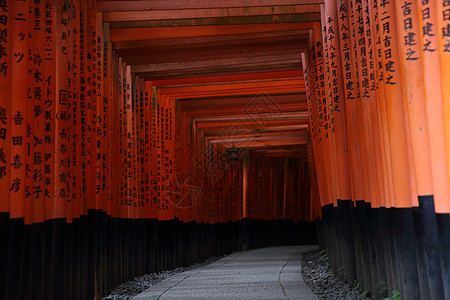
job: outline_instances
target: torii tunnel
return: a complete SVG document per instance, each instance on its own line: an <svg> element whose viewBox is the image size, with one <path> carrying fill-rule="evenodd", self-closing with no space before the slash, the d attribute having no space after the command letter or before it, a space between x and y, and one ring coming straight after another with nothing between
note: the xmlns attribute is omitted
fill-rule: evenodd
<svg viewBox="0 0 450 300"><path fill-rule="evenodd" d="M132 277L195 263L209 257L262 246L318 243L329 255L330 265L342 280L353 282L379 299L399 290L403 299L450 299L450 1L440 0L182 0L178 1L58 0L2 0L0 6L0 299L98 299Z"/></svg>

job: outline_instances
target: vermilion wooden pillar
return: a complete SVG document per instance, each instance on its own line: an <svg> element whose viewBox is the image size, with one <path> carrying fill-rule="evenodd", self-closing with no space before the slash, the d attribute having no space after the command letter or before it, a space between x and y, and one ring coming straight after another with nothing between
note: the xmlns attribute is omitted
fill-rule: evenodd
<svg viewBox="0 0 450 300"><path fill-rule="evenodd" d="M5 112L4 120L8 128L4 131L6 139L6 134L10 131L8 143L11 149L8 168L9 178L10 179L5 190L9 192L10 206L10 218L24 218L25 193L25 189L27 182L26 178L27 148L28 139L27 134L27 125L29 121L27 105L28 95L27 89L21 87L24 81L28 82L32 77L27 75L28 67L28 55L27 50L29 45L27 3L13 3L10 8L12 15L20 15L24 17L17 20L10 19L11 25L11 29L9 33L11 37L11 53L17 53L14 58L12 58L10 70L11 74L11 98L16 100L10 102L9 119ZM18 122L13 120L15 115ZM22 115L22 121L18 121ZM29 82L30 87L33 82Z"/></svg>
<svg viewBox="0 0 450 300"><path fill-rule="evenodd" d="M12 122L11 109L12 104L10 100L12 91L7 87L11 86L11 81L12 63L13 65L11 46L12 42L11 38L12 34L11 19L10 15L13 10L13 6L7 3L6 6L6 11L1 12L2 19L7 20L0 23L0 30L7 33L7 36L0 41L0 46L4 50L4 54L0 59L0 113L1 117L0 126L0 190L5 191L9 191L10 187L10 177L11 173L10 169L11 157L11 145L10 141L11 137L10 124ZM10 211L10 197L9 192L6 192L2 201L0 201L0 213L5 213Z"/></svg>
<svg viewBox="0 0 450 300"><path fill-rule="evenodd" d="M390 152L392 165L393 181L394 201L391 205L397 207L411 207L416 198L414 188L411 183L409 153L407 134L405 124L404 103L396 100L403 97L399 67L399 56L397 47L394 46L398 40L395 28L395 14L393 2L378 8L378 15L384 17L379 19L380 28L384 28L389 27L389 31L384 29L381 34L382 41L386 38L392 42L389 44L382 43L382 62L384 66L388 66L384 73L386 105Z"/></svg>
<svg viewBox="0 0 450 300"><path fill-rule="evenodd" d="M434 36L432 31L422 37L421 42L424 46L424 49L437 49L432 53L424 53L424 56L429 58L423 63L427 63L433 57L433 62L437 62L436 52L439 54L440 74L442 105L442 110L444 130L447 168L447 185L450 184L450 124L450 88L447 83L450 77L450 68L448 67L450 62L450 35L449 30L450 20L448 14L449 5L443 1L435 1L436 12L431 2L429 5L429 12L432 19L428 20L424 20L424 25L427 21L430 27L435 26ZM436 202L436 211L450 213L450 202L447 197ZM432 95L431 89L436 90L440 85L430 84L431 78L428 76L428 95ZM437 139L441 137L440 130L432 133L434 146ZM441 108L438 102L439 94L437 98L433 100L433 104L428 104L428 107L434 104L437 110ZM439 122L441 114L439 110L434 112L439 114L435 122ZM439 173L439 178L445 174L445 169L441 169L441 173ZM432 76L437 79L437 75L434 68ZM435 65L429 64L429 68ZM435 172L440 172L437 168ZM443 195L446 194L444 189ZM438 149L432 151L440 151ZM438 163L434 162L435 166ZM441 157L441 162L443 161Z"/></svg>
<svg viewBox="0 0 450 300"><path fill-rule="evenodd" d="M400 40L398 70L401 70L401 83L404 92L403 96L407 123L411 139L411 147L414 167L415 181L417 188L417 194L420 196L433 195L433 180L431 168L428 128L423 82L422 55L420 46L415 37L420 35L418 16L416 15L417 7L416 2L412 1L408 7L401 7L397 5L395 8L397 23L396 21L398 36L403 36L405 40Z"/></svg>

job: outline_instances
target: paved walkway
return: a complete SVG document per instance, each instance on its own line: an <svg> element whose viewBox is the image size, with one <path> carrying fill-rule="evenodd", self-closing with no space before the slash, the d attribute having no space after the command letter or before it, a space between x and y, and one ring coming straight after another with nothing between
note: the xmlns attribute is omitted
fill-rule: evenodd
<svg viewBox="0 0 450 300"><path fill-rule="evenodd" d="M180 273L162 281L133 298L141 300L146 299L292 299L301 299L308 300L317 298L304 282L301 273L301 267L302 253L317 249L315 246L289 246L287 247L275 247L253 250L231 254L209 265L186 272Z"/></svg>

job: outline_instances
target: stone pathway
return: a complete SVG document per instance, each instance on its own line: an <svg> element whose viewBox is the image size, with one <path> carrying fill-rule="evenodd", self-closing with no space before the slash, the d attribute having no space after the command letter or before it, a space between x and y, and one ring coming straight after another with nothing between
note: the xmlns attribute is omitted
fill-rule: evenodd
<svg viewBox="0 0 450 300"><path fill-rule="evenodd" d="M312 250L316 250L317 246L288 246L286 247L273 247L234 253L206 266L178 274L160 282L138 295L133 299L258 299L300 299L309 300L318 299L304 282L301 273L302 254Z"/></svg>

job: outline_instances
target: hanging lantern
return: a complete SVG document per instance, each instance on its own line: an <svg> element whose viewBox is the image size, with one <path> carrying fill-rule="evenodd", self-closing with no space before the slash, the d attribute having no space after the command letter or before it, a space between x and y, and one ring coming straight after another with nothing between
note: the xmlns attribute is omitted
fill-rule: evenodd
<svg viewBox="0 0 450 300"><path fill-rule="evenodd" d="M239 159L239 152L242 150L237 148L233 145L233 147L228 149L226 149L228 156L228 161L238 161Z"/></svg>

